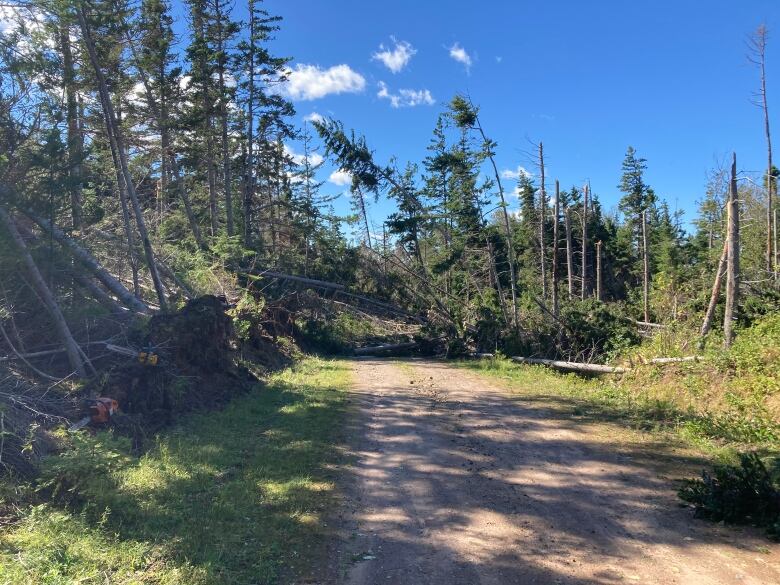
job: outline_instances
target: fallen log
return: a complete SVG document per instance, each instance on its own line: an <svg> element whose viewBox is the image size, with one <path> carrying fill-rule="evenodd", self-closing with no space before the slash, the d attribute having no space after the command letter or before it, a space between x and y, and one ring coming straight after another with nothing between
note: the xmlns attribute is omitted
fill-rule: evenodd
<svg viewBox="0 0 780 585"><path fill-rule="evenodd" d="M644 321L638 321L638 320L634 322L637 326L641 327L657 329L663 329L667 326L661 324L657 324Z"/></svg>
<svg viewBox="0 0 780 585"><path fill-rule="evenodd" d="M620 374L628 372L626 368L595 364L573 362L536 358L529 358L517 356L509 358L513 361L524 364L533 365L544 365L565 370L586 372L595 373L609 373Z"/></svg>
<svg viewBox="0 0 780 585"><path fill-rule="evenodd" d="M404 342L406 343L392 344L387 344L378 346L364 347L354 349L354 355L369 355L373 354L406 349L412 349L420 345L416 342Z"/></svg>

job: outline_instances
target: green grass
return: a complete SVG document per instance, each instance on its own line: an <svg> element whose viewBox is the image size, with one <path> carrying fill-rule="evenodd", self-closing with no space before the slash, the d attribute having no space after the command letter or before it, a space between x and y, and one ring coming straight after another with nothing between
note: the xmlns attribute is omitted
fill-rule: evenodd
<svg viewBox="0 0 780 585"><path fill-rule="evenodd" d="M626 375L621 381L608 378L585 378L572 374L562 374L542 366L519 365L504 358L460 362L461 367L502 381L519 397L529 400L536 400L558 406L564 413L594 420L611 421L630 428L672 434L676 439L726 460L733 459L737 452L745 449L758 450L768 455L780 453L780 425L765 413L759 404L754 408L746 408L744 401L736 401L728 395L718 404L697 394L694 378L701 383L708 383L706 378L682 371L669 375L670 369L647 367L637 374ZM704 366L697 364L683 367L692 370Z"/></svg>
<svg viewBox="0 0 780 585"><path fill-rule="evenodd" d="M328 537L327 515L335 501L335 469L341 458L339 447L346 410L345 391L351 379L347 364L310 358L294 368L272 377L267 385L232 401L224 411L192 415L184 424L160 436L152 449L140 458L131 454L127 442L107 434L77 437L71 450L49 460L42 488L51 501L22 509L20 520L0 533L0 583L53 584L86 583L235 584L291 582L324 559Z"/></svg>

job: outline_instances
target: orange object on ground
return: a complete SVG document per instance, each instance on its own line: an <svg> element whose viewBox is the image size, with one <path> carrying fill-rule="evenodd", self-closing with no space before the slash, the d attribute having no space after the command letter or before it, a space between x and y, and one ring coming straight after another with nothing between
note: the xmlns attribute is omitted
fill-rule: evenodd
<svg viewBox="0 0 780 585"><path fill-rule="evenodd" d="M118 411L119 407L118 403L115 399L107 397L100 397L90 401L90 422L95 423L104 423L109 421L112 415Z"/></svg>

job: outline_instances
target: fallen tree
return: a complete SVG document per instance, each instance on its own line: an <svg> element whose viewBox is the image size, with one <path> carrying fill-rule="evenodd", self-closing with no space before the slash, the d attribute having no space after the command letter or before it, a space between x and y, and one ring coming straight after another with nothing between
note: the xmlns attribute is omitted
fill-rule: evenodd
<svg viewBox="0 0 780 585"><path fill-rule="evenodd" d="M538 358L529 358L518 356L509 358L518 363L533 365L544 365L565 370L586 372L593 373L610 373L619 374L626 373L630 370L622 367L616 367L604 365L554 360Z"/></svg>

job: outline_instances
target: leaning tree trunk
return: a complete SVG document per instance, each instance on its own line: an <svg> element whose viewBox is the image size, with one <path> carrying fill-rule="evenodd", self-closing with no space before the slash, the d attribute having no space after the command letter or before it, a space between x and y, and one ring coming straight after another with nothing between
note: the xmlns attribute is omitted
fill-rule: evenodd
<svg viewBox="0 0 780 585"><path fill-rule="evenodd" d="M649 291L650 293L650 276L649 253L648 225L647 218L647 210L643 210L641 218L642 226L643 260L643 310L645 322L650 322Z"/></svg>
<svg viewBox="0 0 780 585"><path fill-rule="evenodd" d="M158 299L161 310L165 311L167 307L165 292L155 262L155 258L139 201L127 162L125 145L108 92L105 76L101 68L87 21L83 3L78 8L78 16L85 45L93 68L96 74L98 86L110 141L117 152L126 191L133 208L137 225L141 238L149 270Z"/></svg>
<svg viewBox="0 0 780 585"><path fill-rule="evenodd" d="M726 241L723 246L723 250L717 266L715 277L708 306L702 325L700 332L699 348L703 348L705 338L711 329L713 319L718 299L722 285L723 276L725 276L728 251L728 242Z"/></svg>
<svg viewBox="0 0 780 585"><path fill-rule="evenodd" d="M149 312L149 308L112 275L100 265L98 261L85 249L79 245L56 226L50 222L26 210L21 211L43 229L85 267L112 293L127 307L132 311L143 313ZM4 193L1 189L0 194Z"/></svg>
<svg viewBox="0 0 780 585"><path fill-rule="evenodd" d="M573 257L573 241L570 217L570 210L568 206L564 211L564 222L566 242L566 260L567 272L568 294L569 300L573 299L574 295L574 280Z"/></svg>
<svg viewBox="0 0 780 585"><path fill-rule="evenodd" d="M66 351L71 368L81 377L86 377L85 364L78 346L54 297L42 276L15 224L13 219L5 208L0 205L0 220L10 234L22 258L32 285L46 309L55 326L58 335Z"/></svg>
<svg viewBox="0 0 780 585"><path fill-rule="evenodd" d="M736 318L739 297L740 275L740 241L739 208L736 175L736 156L734 152L732 162L728 205L727 242L727 267L726 304L724 316L724 347L729 349L734 337L733 324Z"/></svg>

